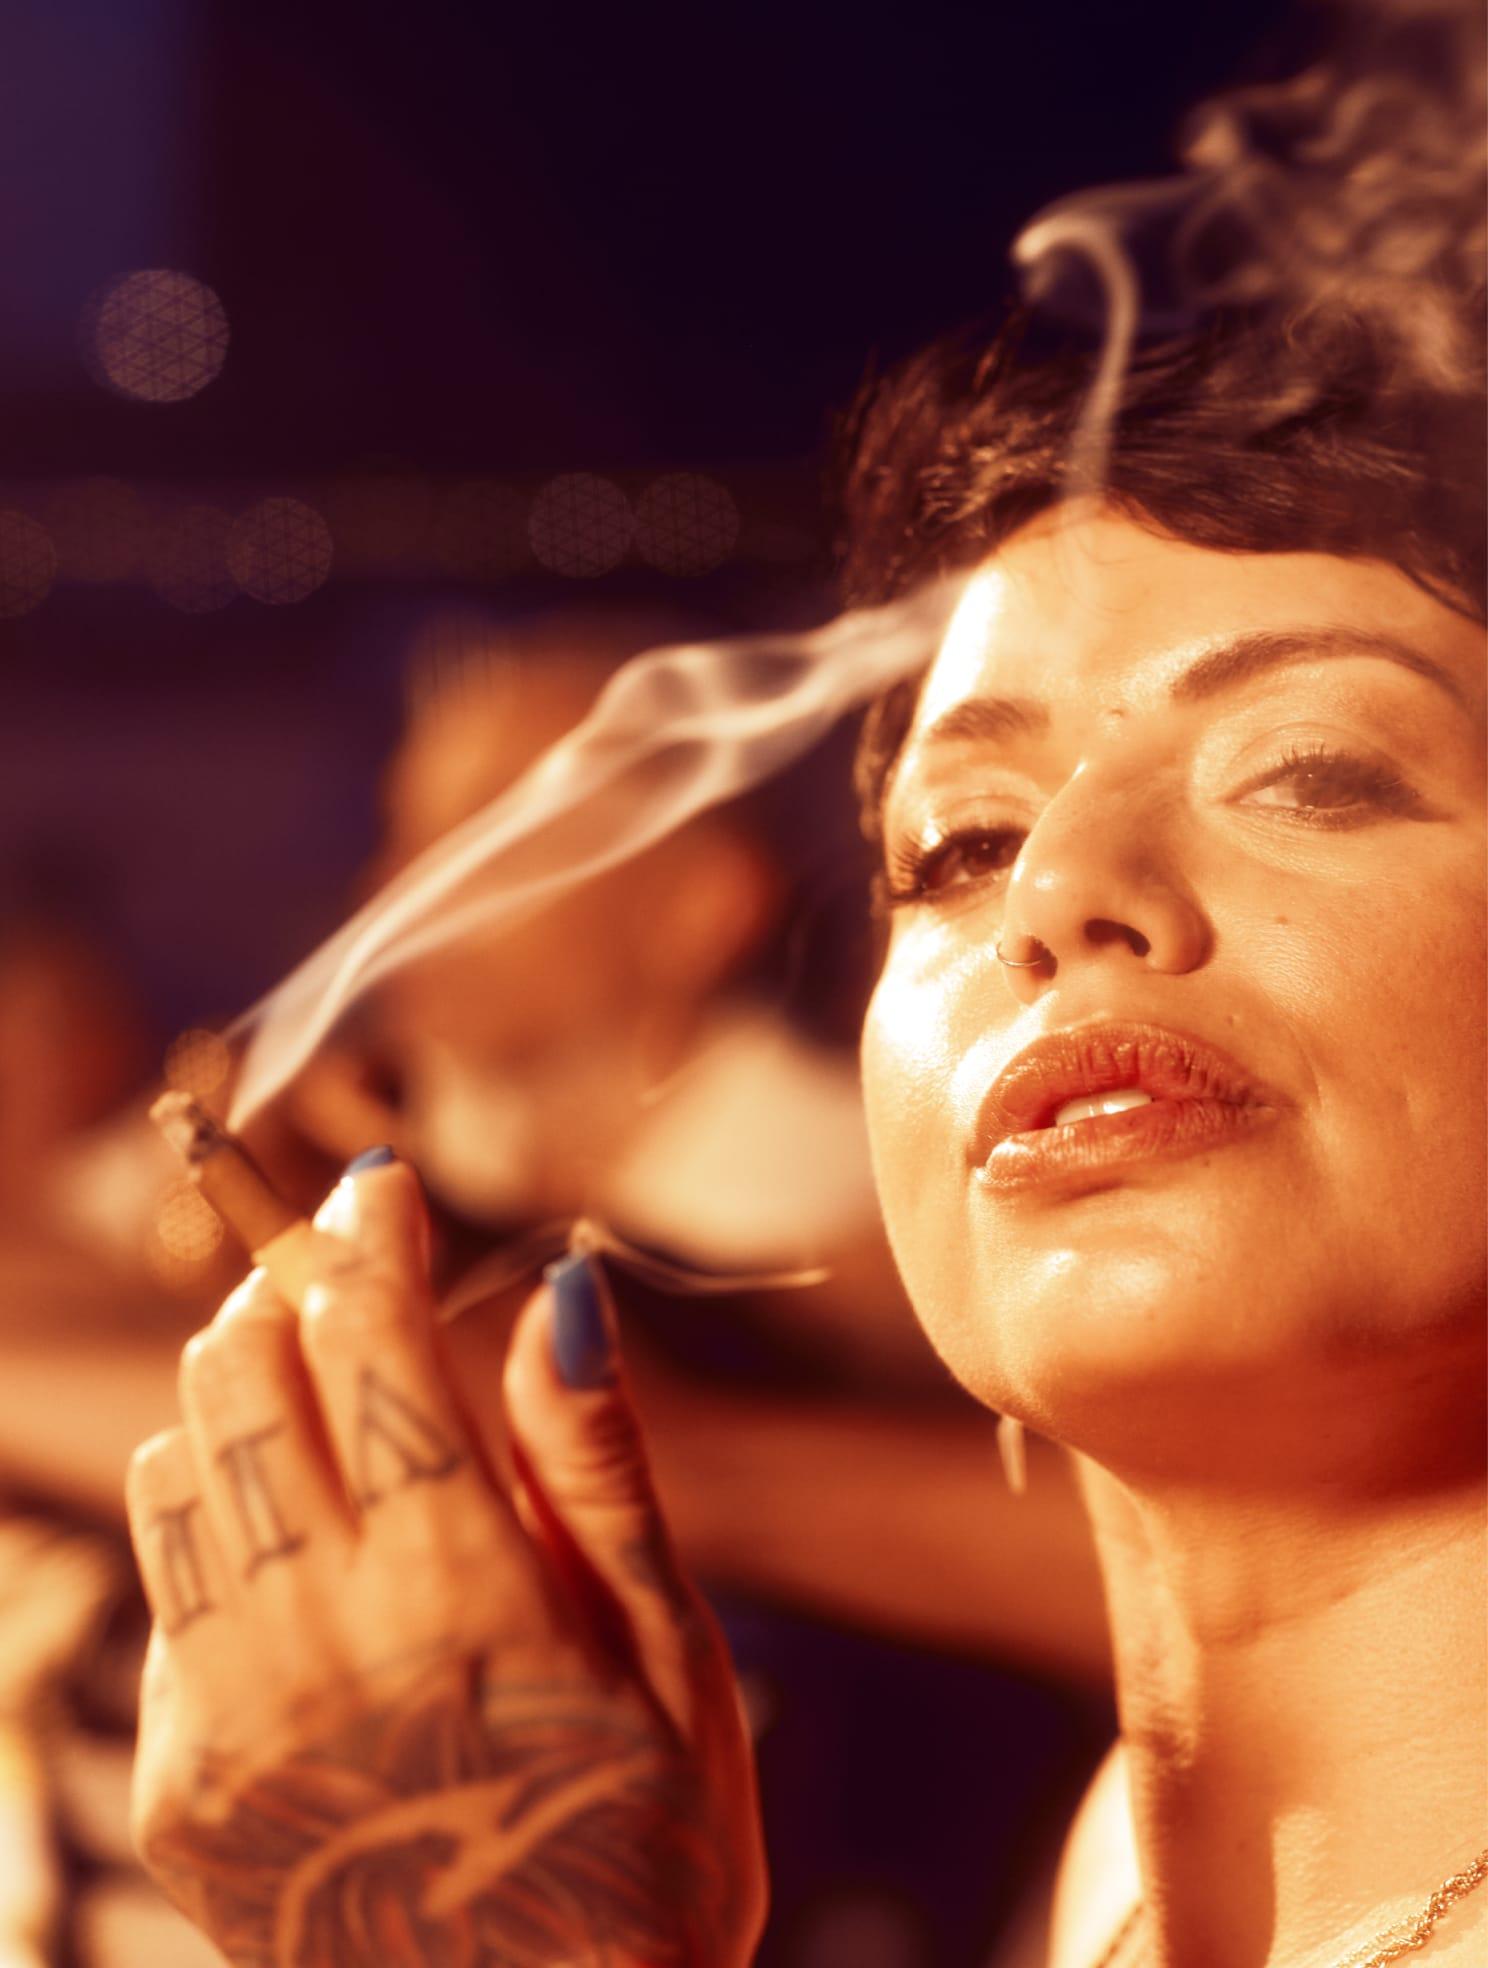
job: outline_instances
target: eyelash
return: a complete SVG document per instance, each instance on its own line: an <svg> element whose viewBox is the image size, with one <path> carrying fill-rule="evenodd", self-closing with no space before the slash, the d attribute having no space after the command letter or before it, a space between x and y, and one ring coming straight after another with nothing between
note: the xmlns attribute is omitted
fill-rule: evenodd
<svg viewBox="0 0 1488 1968"><path fill-rule="evenodd" d="M1403 813L1417 804L1417 797L1404 780L1381 765L1320 745L1288 746L1276 768L1248 790L1256 790L1302 774L1314 774L1314 785L1326 789L1343 787L1364 796L1364 802L1387 812ZM937 865L948 852L974 844L999 844L1023 838L1026 829L969 825L928 843L909 839L888 849L880 891L883 903L891 908L933 899L941 893L928 885ZM1354 809L1304 808L1271 808L1297 823L1323 829L1339 829L1360 824ZM993 878L1005 870L1000 868L953 885L954 892Z"/></svg>

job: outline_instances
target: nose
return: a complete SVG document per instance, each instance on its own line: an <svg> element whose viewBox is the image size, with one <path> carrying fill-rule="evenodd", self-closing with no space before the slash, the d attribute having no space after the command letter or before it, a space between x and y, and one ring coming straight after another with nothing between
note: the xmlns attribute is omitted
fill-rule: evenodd
<svg viewBox="0 0 1488 1968"><path fill-rule="evenodd" d="M1036 1001L1056 976L1090 964L1117 971L1129 967L1177 975L1202 965L1212 943L1209 922L1177 863L1178 845L1157 806L1136 786L1082 768L1050 799L1024 841L1009 878L997 952L1008 989L1023 1002Z"/></svg>

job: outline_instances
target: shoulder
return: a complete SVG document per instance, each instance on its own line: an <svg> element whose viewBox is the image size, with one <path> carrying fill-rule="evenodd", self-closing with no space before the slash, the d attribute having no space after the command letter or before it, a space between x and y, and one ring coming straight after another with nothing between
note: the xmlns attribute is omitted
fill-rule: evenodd
<svg viewBox="0 0 1488 1968"><path fill-rule="evenodd" d="M1056 1876L1047 1968L1088 1968L1099 1958L1139 1894L1139 1880L1128 1799L1126 1761L1119 1737L1097 1767L1078 1807L1065 1840Z"/></svg>

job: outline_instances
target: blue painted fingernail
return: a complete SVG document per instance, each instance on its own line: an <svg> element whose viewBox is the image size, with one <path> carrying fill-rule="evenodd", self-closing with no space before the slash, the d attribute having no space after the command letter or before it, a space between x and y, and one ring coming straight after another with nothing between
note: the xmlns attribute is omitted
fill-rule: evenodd
<svg viewBox="0 0 1488 1968"><path fill-rule="evenodd" d="M379 1145L362 1152L352 1159L343 1170L343 1176L352 1176L360 1173L392 1164L398 1159L393 1149L386 1145Z"/></svg>
<svg viewBox="0 0 1488 1968"><path fill-rule="evenodd" d="M552 1352L560 1378L571 1389L592 1389L610 1384L615 1379L614 1342L596 1268L585 1252L575 1251L547 1266L543 1275L553 1295Z"/></svg>

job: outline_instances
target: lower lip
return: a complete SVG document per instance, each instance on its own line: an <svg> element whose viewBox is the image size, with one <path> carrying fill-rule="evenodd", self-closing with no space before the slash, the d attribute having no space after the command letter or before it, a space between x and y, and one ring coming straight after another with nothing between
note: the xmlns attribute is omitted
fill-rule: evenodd
<svg viewBox="0 0 1488 1968"><path fill-rule="evenodd" d="M1162 1100L1072 1124L1019 1133L1000 1140L977 1173L983 1187L1002 1195L1068 1182L1140 1162L1172 1160L1225 1145L1248 1136L1275 1118L1275 1109L1259 1105L1244 1106L1212 1099Z"/></svg>

